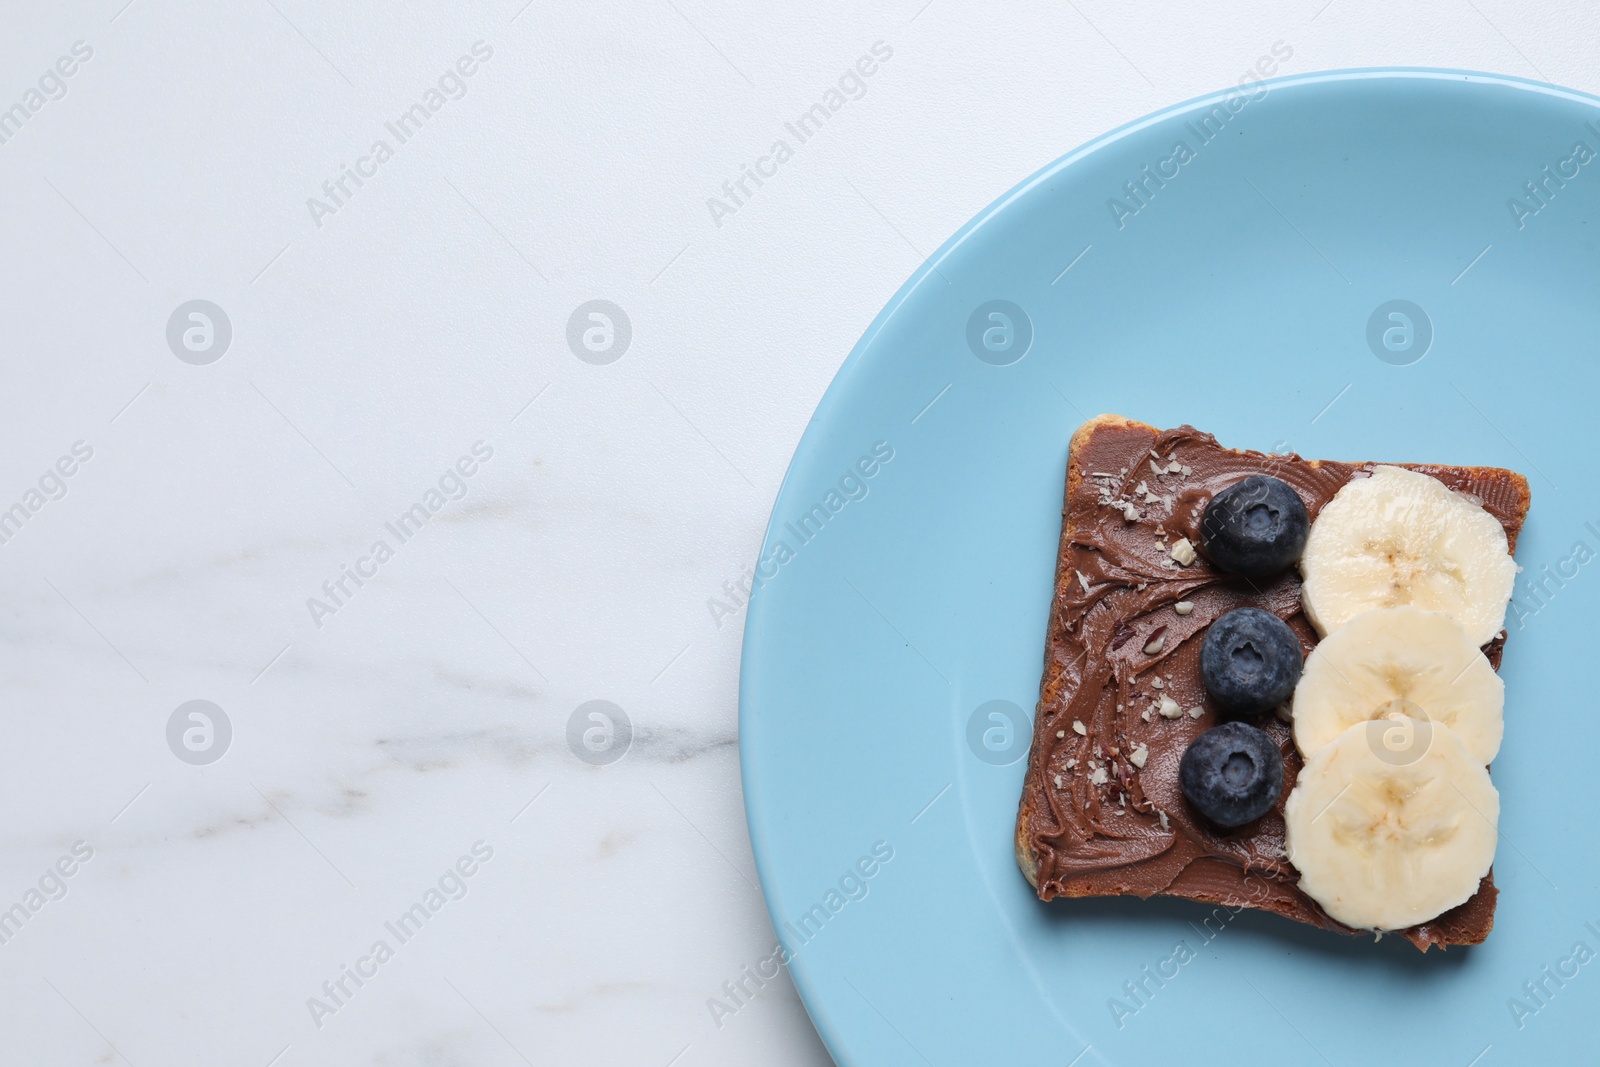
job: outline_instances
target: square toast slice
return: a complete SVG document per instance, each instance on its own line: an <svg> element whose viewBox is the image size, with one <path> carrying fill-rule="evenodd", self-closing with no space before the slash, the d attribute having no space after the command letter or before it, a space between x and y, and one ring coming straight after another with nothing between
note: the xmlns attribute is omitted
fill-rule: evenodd
<svg viewBox="0 0 1600 1067"><path fill-rule="evenodd" d="M1261 724L1283 752L1285 791L1268 815L1231 831L1220 831L1191 811L1178 786L1178 761L1193 738L1222 721L1205 691L1199 669L1199 648L1208 624L1235 607L1255 606L1284 617L1308 654L1319 638L1302 612L1298 569L1255 581L1218 572L1202 556L1183 566L1171 554L1180 539L1199 544L1199 518L1210 496L1248 474L1269 474L1298 490L1313 520L1343 484L1378 464L1324 461L1222 448L1213 437L1187 426L1165 431L1121 416L1101 415L1080 427L1071 439L1059 555L1038 707L1016 830L1016 859L1040 898L1165 895L1231 907L1248 906L1344 934L1361 933L1337 922L1298 887L1299 875L1286 858L1283 806L1303 764L1288 723L1270 714ZM1506 469L1401 463L1475 499L1503 525L1512 551L1531 502L1526 478ZM1491 873L1467 902L1427 922L1396 932L1420 949L1481 943L1492 928L1496 896ZM1505 639L1504 631L1483 650L1498 671ZM1163 696L1182 708L1174 719L1155 711ZM1180 601L1193 605L1184 615L1174 609Z"/></svg>

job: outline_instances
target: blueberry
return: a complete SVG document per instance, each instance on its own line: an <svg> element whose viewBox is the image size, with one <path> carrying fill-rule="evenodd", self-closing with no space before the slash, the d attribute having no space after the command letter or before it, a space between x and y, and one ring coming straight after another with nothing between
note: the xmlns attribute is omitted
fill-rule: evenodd
<svg viewBox="0 0 1600 1067"><path fill-rule="evenodd" d="M1257 819L1270 810L1284 789L1284 774L1281 753L1270 737L1261 729L1242 722L1229 722L1204 732L1189 745L1180 760L1179 783L1186 798L1203 816L1224 827L1236 827Z"/></svg>
<svg viewBox="0 0 1600 1067"><path fill-rule="evenodd" d="M1209 560L1220 570L1250 577L1265 577L1278 573L1300 560L1309 532L1310 520L1304 504L1298 494L1283 481L1267 476L1251 475L1215 495L1207 505L1201 521L1201 546Z"/></svg>
<svg viewBox="0 0 1600 1067"><path fill-rule="evenodd" d="M1274 614L1257 608L1240 608L1227 612L1210 625L1202 645L1200 659L1202 679L1209 694L1224 710L1238 716L1260 716L1291 697L1305 664L1300 642L1288 625Z"/></svg>

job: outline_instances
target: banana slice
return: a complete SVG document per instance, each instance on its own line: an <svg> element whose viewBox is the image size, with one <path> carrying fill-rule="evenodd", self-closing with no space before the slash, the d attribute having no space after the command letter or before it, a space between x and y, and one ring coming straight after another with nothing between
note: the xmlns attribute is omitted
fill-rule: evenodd
<svg viewBox="0 0 1600 1067"><path fill-rule="evenodd" d="M1391 466L1378 466L1369 478L1350 480L1322 509L1310 530L1301 563L1306 614L1321 635L1328 635L1365 610L1409 604L1454 616L1473 643L1482 646L1500 633L1518 568L1509 553L1506 535L1499 522L1479 505L1430 476Z"/></svg>
<svg viewBox="0 0 1600 1067"><path fill-rule="evenodd" d="M1377 609L1357 615L1318 644L1307 659L1292 700L1294 741L1307 758L1338 738L1351 725L1398 713L1453 730L1478 764L1488 764L1497 753L1503 734L1504 685L1486 658L1452 616L1411 606Z"/></svg>
<svg viewBox="0 0 1600 1067"><path fill-rule="evenodd" d="M1470 899L1491 867L1496 847L1499 797L1484 767L1451 730L1397 715L1392 720L1354 724L1307 761L1285 805L1288 859L1301 873L1300 887L1338 921L1357 929L1396 930L1429 920ZM1411 743L1396 745L1384 734L1404 736Z"/></svg>

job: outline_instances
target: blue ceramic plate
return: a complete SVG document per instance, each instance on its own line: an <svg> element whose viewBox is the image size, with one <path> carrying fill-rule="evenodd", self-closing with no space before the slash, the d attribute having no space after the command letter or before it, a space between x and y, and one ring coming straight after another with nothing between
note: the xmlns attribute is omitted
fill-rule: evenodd
<svg viewBox="0 0 1600 1067"><path fill-rule="evenodd" d="M748 819L761 879L794 979L827 1046L841 1064L1479 1064L1590 1062L1600 982L1600 864L1595 847L1600 726L1594 670L1600 568L1600 450L1593 432L1600 358L1600 101L1522 79L1459 72L1385 70L1304 75L1179 105L1106 135L1027 179L950 239L889 302L844 364L800 444L774 509L746 631L741 684L741 744ZM1401 940L1348 939L1269 916L1172 901L1038 901L1013 862L1012 833L1040 674L1069 434L1100 411L1212 431L1226 445L1323 457L1499 465L1525 472L1534 489L1504 665L1508 729L1492 773L1502 795L1497 925L1485 945L1423 956Z"/></svg>

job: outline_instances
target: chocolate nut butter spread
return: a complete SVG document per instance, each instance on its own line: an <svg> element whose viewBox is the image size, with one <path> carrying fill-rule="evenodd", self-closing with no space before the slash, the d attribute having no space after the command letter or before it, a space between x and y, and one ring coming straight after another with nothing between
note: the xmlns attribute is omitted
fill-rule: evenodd
<svg viewBox="0 0 1600 1067"><path fill-rule="evenodd" d="M1103 415L1078 430L1071 443L1062 531L1041 690L1016 833L1018 863L1042 899L1119 895L1166 895L1231 906L1247 905L1337 932L1351 933L1297 886L1301 878L1286 854L1284 804L1305 762L1283 717L1269 713L1258 723L1282 753L1284 791L1264 816L1227 830L1197 814L1179 789L1179 760L1196 737L1227 719L1206 692L1199 661L1206 630L1220 617L1236 608L1260 608L1286 621L1308 655L1319 640L1302 607L1300 573L1292 566L1263 579L1223 573L1193 548L1202 545L1201 516L1213 496L1250 475L1269 475L1293 487L1312 519L1351 480L1370 476L1375 464L1323 461L1223 448L1209 435L1187 426L1164 431L1119 417ZM1529 488L1520 474L1495 468L1394 464L1426 475L1475 500L1502 525L1512 549L1529 507ZM1421 924L1396 931L1419 948L1481 942L1492 926L1496 895L1491 874L1465 903ZM1482 650L1497 670L1505 636L1501 633Z"/></svg>

